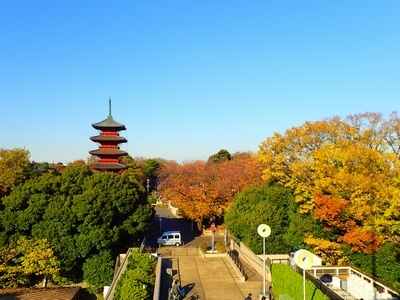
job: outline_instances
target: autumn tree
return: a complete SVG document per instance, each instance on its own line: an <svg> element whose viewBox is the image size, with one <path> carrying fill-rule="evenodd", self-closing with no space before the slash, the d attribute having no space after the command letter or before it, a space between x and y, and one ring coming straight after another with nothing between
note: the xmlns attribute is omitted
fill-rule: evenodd
<svg viewBox="0 0 400 300"><path fill-rule="evenodd" d="M169 164L162 170L161 174L160 189L162 198L169 201L175 206L179 207L183 214L189 218L197 222L200 230L204 220L212 220L217 217L222 216L230 204L235 194L251 186L256 185L262 182L261 175L259 167L252 158L249 159L224 161L217 163L210 163L202 161L188 162L180 165L176 164Z"/></svg>
<svg viewBox="0 0 400 300"><path fill-rule="evenodd" d="M167 163L167 161L159 158L152 158L148 159L140 158L133 158L128 155L123 158L124 162L127 166L124 172L124 174L135 180L145 187L148 191L150 193L157 191L159 180L159 175L163 165Z"/></svg>
<svg viewBox="0 0 400 300"><path fill-rule="evenodd" d="M56 257L52 248L46 239L28 239L22 235L15 243L4 245L0 248L0 285L3 287L18 286L30 282L32 276L36 276L43 280L43 286L46 286L47 280L56 277L60 270L60 264L58 258Z"/></svg>
<svg viewBox="0 0 400 300"><path fill-rule="evenodd" d="M28 178L32 175L32 165L29 159L30 155L29 151L25 149L19 148L14 149L10 150L0 148L0 198L8 194L11 189L19 184Z"/></svg>
<svg viewBox="0 0 400 300"><path fill-rule="evenodd" d="M232 157L232 160L244 159L248 159L254 156L254 155L255 154L250 151L245 152L241 151L236 151L238 152L233 153L231 157Z"/></svg>
<svg viewBox="0 0 400 300"><path fill-rule="evenodd" d="M301 126L288 129L284 135L276 133L261 144L257 157L263 165L263 175L264 179L282 184L294 189L297 201L301 206L301 212L312 215L326 225L325 230L332 233L330 241L351 245L353 250L369 253L377 250L383 240L395 240L399 235L399 171L398 148L394 145L399 134L397 125L400 124L397 114L392 114L388 122L379 114L373 112L350 116L343 120L338 117L315 122L307 122Z"/></svg>

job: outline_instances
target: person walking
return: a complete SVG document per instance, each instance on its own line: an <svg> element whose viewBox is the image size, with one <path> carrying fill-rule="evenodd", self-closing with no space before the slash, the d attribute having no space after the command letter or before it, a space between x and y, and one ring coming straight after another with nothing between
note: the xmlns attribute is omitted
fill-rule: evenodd
<svg viewBox="0 0 400 300"><path fill-rule="evenodd" d="M181 295L181 288L179 282L179 280L177 279L173 282L172 286L172 290L174 297L174 299L180 299Z"/></svg>
<svg viewBox="0 0 400 300"><path fill-rule="evenodd" d="M250 293L249 292L248 297L245 298L245 300L252 300L252 293Z"/></svg>
<svg viewBox="0 0 400 300"><path fill-rule="evenodd" d="M272 286L270 286L269 289L269 300L275 300L274 296L272 292Z"/></svg>

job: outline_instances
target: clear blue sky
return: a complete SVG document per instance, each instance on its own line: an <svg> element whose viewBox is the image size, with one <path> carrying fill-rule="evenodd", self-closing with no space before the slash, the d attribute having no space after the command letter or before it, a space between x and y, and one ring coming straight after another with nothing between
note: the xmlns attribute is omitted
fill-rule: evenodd
<svg viewBox="0 0 400 300"><path fill-rule="evenodd" d="M0 4L0 88L1 113L0 149L26 148L31 154L31 160L68 163L77 159L88 159L88 151L99 147L88 138L99 133L90 125L108 117L108 98L112 98L112 116L128 128L120 134L128 138L128 143L120 147L133 157L162 158L179 161L204 159L220 150L256 152L260 143L275 132L282 132L291 127L337 115L343 117L354 113L379 112L387 116L398 109L400 94L400 1L165 1L100 1L77 0L59 1L2 0Z"/></svg>

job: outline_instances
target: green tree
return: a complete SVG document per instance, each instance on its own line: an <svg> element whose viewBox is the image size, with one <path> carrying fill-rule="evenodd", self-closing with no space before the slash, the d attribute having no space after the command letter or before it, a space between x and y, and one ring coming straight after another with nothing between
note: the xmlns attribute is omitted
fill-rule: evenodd
<svg viewBox="0 0 400 300"><path fill-rule="evenodd" d="M263 223L271 226L271 235L266 238L266 253L287 253L293 250L291 244L287 243L288 239L285 239L291 222L290 217L296 212L297 206L291 189L278 185L265 185L260 187L246 190L236 195L232 204L225 215L225 222L230 232L233 236L247 245L256 253L262 253L263 249L263 241L257 232L258 226Z"/></svg>
<svg viewBox="0 0 400 300"><path fill-rule="evenodd" d="M232 159L232 157L230 153L226 150L225 149L221 149L221 150L217 152L217 153L210 156L209 155L208 162L217 162L228 161Z"/></svg>
<svg viewBox="0 0 400 300"><path fill-rule="evenodd" d="M56 281L77 280L82 280L82 265L89 258L98 254L102 251L110 250L114 258L116 254L123 252L141 237L151 224L155 212L147 201L143 187L127 176L110 173L93 172L85 165L78 164L66 167L62 174L47 173L27 181L13 189L9 196L3 198L3 208L0 212L1 230L0 241L4 244L17 239L21 235L36 239L47 239L61 263L61 271Z"/></svg>
<svg viewBox="0 0 400 300"><path fill-rule="evenodd" d="M349 258L351 264L359 268L375 277L379 278L383 281L391 286L398 291L400 291L400 245L392 242L388 242L383 244L381 248L373 254L366 254L350 251L350 247L348 246L344 248L345 255Z"/></svg>
<svg viewBox="0 0 400 300"><path fill-rule="evenodd" d="M331 236L335 236L333 238L334 240L336 236L333 235L333 232L328 233L324 230L324 226L319 222L314 219L308 214L302 214L297 211L288 212L290 221L286 231L284 234L283 238L286 244L290 246L292 250L305 249L311 250L311 247L304 242L306 236L312 235L318 238L331 239Z"/></svg>
<svg viewBox="0 0 400 300"><path fill-rule="evenodd" d="M94 294L100 291L103 287L111 284L113 278L114 270L114 259L109 251L100 251L100 253L91 257L87 259L83 265L83 280L89 284L88 291Z"/></svg>

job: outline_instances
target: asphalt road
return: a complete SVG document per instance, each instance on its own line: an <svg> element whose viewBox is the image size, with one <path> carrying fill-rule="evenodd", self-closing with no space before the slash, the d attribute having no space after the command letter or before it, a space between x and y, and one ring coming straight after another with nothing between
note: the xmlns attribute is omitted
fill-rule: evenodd
<svg viewBox="0 0 400 300"><path fill-rule="evenodd" d="M185 219L181 218L177 218L171 213L167 207L155 206L156 214L153 223L153 227L152 232L149 236L150 241L146 241L153 247L157 247L157 237L161 235L163 232L176 230L181 232L182 238L184 245L191 245L196 246L202 242L206 241L211 245L211 237L204 237L200 231L198 231L196 224L190 220ZM221 238L216 239L216 241L221 240Z"/></svg>

